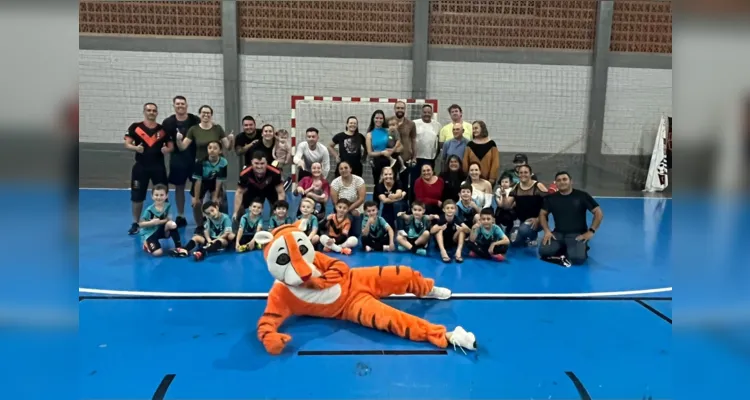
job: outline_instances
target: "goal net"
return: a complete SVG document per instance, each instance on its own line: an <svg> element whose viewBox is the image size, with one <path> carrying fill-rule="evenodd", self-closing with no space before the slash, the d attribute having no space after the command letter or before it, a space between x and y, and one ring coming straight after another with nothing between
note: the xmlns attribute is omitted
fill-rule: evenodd
<svg viewBox="0 0 750 400"><path fill-rule="evenodd" d="M319 144L328 145L332 142L333 135L345 131L347 118L353 116L357 118L359 125L359 132L366 136L372 114L378 110L382 110L387 118L394 115L394 106L397 101L402 101L406 103L406 111L405 118L412 120L422 118L422 108L426 103L433 107L433 120L438 121L438 101L433 99L406 99L371 97L350 97L298 96L292 96L291 123L291 133L296 143L304 141L307 128L314 127L319 130ZM365 161L362 177L368 186L374 184L369 163ZM335 160L332 159L332 170L327 179L332 180L334 175L333 168Z"/></svg>

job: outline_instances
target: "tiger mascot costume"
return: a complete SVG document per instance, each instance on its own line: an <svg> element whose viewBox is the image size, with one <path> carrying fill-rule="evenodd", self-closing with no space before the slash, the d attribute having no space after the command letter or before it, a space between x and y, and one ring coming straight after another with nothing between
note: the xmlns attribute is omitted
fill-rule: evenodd
<svg viewBox="0 0 750 400"><path fill-rule="evenodd" d="M405 266L396 266L351 268L344 262L316 251L305 233L305 224L303 220L291 225L284 225L269 232L262 231L255 234L256 242L264 246L264 256L270 273L276 280L269 292L266 308L257 325L257 335L269 354L279 355L291 339L289 335L278 332L279 328L289 316L308 316L346 320L371 328L388 332L413 341L427 341L440 348L447 348L449 343L466 350L477 350L476 336L459 326L449 333L445 326L434 324L387 305L379 300L390 295L411 293L420 298L448 299L451 294L450 290L435 286L433 279L425 278L417 271Z"/></svg>

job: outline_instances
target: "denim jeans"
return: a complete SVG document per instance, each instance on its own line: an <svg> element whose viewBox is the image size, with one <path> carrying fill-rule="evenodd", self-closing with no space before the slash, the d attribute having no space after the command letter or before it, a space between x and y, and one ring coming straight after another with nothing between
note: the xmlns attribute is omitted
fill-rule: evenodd
<svg viewBox="0 0 750 400"><path fill-rule="evenodd" d="M521 223L518 228L516 232L516 237L512 244L515 246L524 246L528 240L529 241L537 240L538 234L542 229L540 224L537 224L536 229L532 229L531 225L527 223Z"/></svg>

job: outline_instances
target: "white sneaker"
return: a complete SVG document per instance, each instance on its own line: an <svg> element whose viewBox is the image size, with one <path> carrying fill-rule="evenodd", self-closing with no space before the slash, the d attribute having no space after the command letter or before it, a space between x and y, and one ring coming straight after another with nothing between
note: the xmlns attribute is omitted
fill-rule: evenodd
<svg viewBox="0 0 750 400"><path fill-rule="evenodd" d="M432 290L423 298L431 298L443 300L450 298L452 293L450 289L436 286L433 286Z"/></svg>
<svg viewBox="0 0 750 400"><path fill-rule="evenodd" d="M477 344L476 339L474 334L466 331L465 329L458 325L452 332L447 333L449 343L454 344L454 350L457 346L461 348L465 355L466 353L464 349L472 351L477 350Z"/></svg>

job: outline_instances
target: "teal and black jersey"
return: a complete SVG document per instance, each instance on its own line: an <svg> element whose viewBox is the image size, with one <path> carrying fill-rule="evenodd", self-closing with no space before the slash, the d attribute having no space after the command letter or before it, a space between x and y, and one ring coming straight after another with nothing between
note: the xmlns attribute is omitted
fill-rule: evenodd
<svg viewBox="0 0 750 400"><path fill-rule="evenodd" d="M474 219L477 214L477 211L469 205L465 205L462 201L459 200L456 205L457 205L457 211L456 215L466 224L471 227L474 223Z"/></svg>
<svg viewBox="0 0 750 400"><path fill-rule="evenodd" d="M410 220L405 223L405 228L407 235L407 237L412 239L417 238L426 230L430 228L430 221L427 216L423 216L418 219L412 216Z"/></svg>
<svg viewBox="0 0 750 400"><path fill-rule="evenodd" d="M372 238L381 238L387 236L387 229L388 225L383 217L378 216L376 222L370 226L368 236ZM369 223L369 216L364 216L362 220L362 232Z"/></svg>
<svg viewBox="0 0 750 400"><path fill-rule="evenodd" d="M317 217L313 216L315 215L310 215L308 218L305 231L304 231L306 235L310 235L313 229L318 229L318 222ZM298 221L303 219L305 217L301 215L298 217Z"/></svg>
<svg viewBox="0 0 750 400"><path fill-rule="evenodd" d="M293 224L293 219L289 216L285 217L283 220L279 220L274 214L269 220L269 231L271 231L276 228L283 225L289 224Z"/></svg>
<svg viewBox="0 0 750 400"><path fill-rule="evenodd" d="M207 181L214 181L224 182L227 178L227 171L228 161L223 157L219 157L218 161L212 163L207 157L200 160L196 160L192 177L196 180Z"/></svg>
<svg viewBox="0 0 750 400"><path fill-rule="evenodd" d="M486 229L482 226L479 227L475 242L479 245L488 246L492 243L504 239L505 235L502 229L497 225L493 224L490 229Z"/></svg>
<svg viewBox="0 0 750 400"><path fill-rule="evenodd" d="M232 232L232 225L231 220L227 214L221 213L218 219L214 220L210 218L206 218L204 226L205 230L209 233L209 235L212 239L216 239L226 232Z"/></svg>
<svg viewBox="0 0 750 400"><path fill-rule="evenodd" d="M239 227L243 230L243 236L250 237L254 236L257 231L262 229L263 224L262 220L262 216L252 216L249 211L246 214L242 216Z"/></svg>
<svg viewBox="0 0 750 400"><path fill-rule="evenodd" d="M161 211L157 209L157 207L153 203L144 209L140 217L140 221L150 221L154 219L166 220L170 218L171 207L169 202L165 202ZM144 241L159 229L159 225L142 228L140 228L139 234Z"/></svg>

